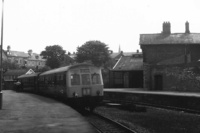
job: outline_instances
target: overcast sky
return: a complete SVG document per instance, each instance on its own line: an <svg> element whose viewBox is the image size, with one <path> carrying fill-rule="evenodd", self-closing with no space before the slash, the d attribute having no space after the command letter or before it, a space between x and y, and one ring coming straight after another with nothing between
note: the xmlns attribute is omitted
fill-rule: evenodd
<svg viewBox="0 0 200 133"><path fill-rule="evenodd" d="M140 49L139 42L139 34L150 33L160 33L162 30L162 23L165 21L171 21L171 29L172 33L183 32L185 31L185 22L189 20L190 26L190 32L200 33L200 0L123 0L4 0L4 41L3 46L5 50L9 44L11 46L11 50L22 51L26 52L30 49L39 54L47 46L57 44L62 46L64 50L71 52L76 52L76 47L83 45L86 41L93 40L98 40L107 44L109 48L117 53L120 45L122 51L127 52L134 52L138 49Z"/></svg>

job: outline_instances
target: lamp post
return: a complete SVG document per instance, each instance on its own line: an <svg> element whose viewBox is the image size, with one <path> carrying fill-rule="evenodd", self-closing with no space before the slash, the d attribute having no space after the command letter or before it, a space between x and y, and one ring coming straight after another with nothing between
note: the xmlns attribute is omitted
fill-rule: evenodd
<svg viewBox="0 0 200 133"><path fill-rule="evenodd" d="M2 109L3 97L2 91L3 83L2 84L3 76L3 68L2 64L3 56L2 58L3 53L2 55L3 51L3 22L4 8L4 0L2 0L2 11L1 26L1 60L0 75L0 109Z"/></svg>

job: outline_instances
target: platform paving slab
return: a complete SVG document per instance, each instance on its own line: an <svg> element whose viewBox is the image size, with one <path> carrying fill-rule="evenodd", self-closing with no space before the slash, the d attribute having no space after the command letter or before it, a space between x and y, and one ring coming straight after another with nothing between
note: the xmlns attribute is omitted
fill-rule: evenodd
<svg viewBox="0 0 200 133"><path fill-rule="evenodd" d="M0 133L96 133L95 129L91 126L87 120L76 111L70 107L64 104L54 100L37 95L28 93L20 93L10 90L3 90L3 105L1 110L0 111Z"/></svg>

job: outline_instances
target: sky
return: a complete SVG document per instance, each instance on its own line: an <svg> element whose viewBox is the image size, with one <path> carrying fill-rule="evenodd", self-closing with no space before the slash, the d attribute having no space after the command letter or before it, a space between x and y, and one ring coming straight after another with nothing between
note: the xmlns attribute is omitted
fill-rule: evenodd
<svg viewBox="0 0 200 133"><path fill-rule="evenodd" d="M76 52L77 47L82 45L86 42L92 40L98 40L106 44L109 48L115 52L118 52L119 48L124 52L136 52L137 48L141 51L139 44L139 35L149 33L160 33L162 30L162 23L168 20L171 24L171 33L181 33L185 32L185 22L188 21L190 25L190 32L200 33L200 7L199 9L200 1L198 0L4 0L4 18L3 47L6 51L8 44L13 51L21 51L26 52L30 49L32 49L34 53L39 53L44 50L46 46L55 45L61 45L66 52ZM0 8L2 7L2 3L0 1Z"/></svg>

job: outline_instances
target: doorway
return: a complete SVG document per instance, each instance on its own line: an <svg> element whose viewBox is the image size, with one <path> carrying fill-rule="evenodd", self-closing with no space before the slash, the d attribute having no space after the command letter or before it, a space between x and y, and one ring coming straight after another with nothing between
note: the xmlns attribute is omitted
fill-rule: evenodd
<svg viewBox="0 0 200 133"><path fill-rule="evenodd" d="M162 90L163 88L163 76L161 75L156 75L155 74L154 79L155 90Z"/></svg>

